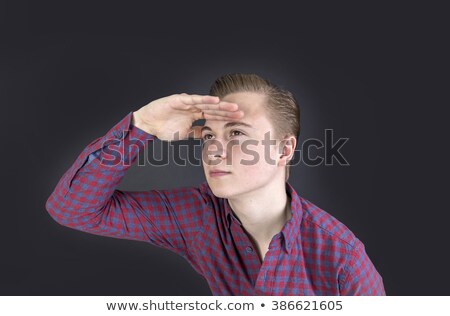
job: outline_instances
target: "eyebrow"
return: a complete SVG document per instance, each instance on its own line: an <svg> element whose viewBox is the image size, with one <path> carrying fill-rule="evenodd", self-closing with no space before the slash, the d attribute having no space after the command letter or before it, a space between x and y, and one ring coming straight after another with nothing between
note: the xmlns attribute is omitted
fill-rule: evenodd
<svg viewBox="0 0 450 316"><path fill-rule="evenodd" d="M242 122L229 122L224 125L224 129L226 129L232 127L241 126L251 128L253 129L253 127L249 124ZM201 130L201 132L205 131L206 130L212 131L210 127L206 126L203 126Z"/></svg>

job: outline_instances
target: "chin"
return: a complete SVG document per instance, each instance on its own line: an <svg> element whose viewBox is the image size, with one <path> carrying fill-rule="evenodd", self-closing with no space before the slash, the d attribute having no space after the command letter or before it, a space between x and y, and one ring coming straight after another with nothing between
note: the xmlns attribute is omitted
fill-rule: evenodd
<svg viewBox="0 0 450 316"><path fill-rule="evenodd" d="M233 195L231 191L228 189L223 186L225 185L221 185L216 183L212 183L208 181L208 183L214 195L219 198L228 198L232 196Z"/></svg>

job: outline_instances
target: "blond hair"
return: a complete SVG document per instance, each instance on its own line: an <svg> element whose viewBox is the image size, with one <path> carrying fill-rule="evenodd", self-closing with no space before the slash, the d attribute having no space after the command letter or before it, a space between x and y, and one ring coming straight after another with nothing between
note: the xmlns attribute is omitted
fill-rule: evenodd
<svg viewBox="0 0 450 316"><path fill-rule="evenodd" d="M217 78L211 87L209 94L215 96L222 98L229 94L239 92L252 92L263 93L267 98L265 105L266 110L275 130L275 137L282 139L288 136L295 136L298 141L300 130L300 111L298 103L292 93L279 87L265 79L255 74L246 74L237 73L233 74L227 74ZM285 181L289 178L290 163L286 167L286 174Z"/></svg>

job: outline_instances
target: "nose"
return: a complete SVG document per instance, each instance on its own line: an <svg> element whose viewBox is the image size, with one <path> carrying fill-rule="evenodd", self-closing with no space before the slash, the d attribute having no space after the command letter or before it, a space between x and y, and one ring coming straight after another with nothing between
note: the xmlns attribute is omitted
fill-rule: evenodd
<svg viewBox="0 0 450 316"><path fill-rule="evenodd" d="M221 141L217 138L214 139L205 141L203 149L203 156L209 160L215 160L218 158L222 159L226 159L227 157L226 149L226 145Z"/></svg>

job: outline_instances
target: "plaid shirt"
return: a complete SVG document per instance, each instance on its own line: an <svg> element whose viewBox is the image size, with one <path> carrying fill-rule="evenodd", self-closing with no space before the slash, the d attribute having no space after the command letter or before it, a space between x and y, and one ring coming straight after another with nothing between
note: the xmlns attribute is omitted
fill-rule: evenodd
<svg viewBox="0 0 450 316"><path fill-rule="evenodd" d="M103 137L97 139L87 146L60 180L46 203L46 208L55 221L65 226L94 234L119 238L145 241L170 250L184 257L200 275L206 279L214 295L385 295L382 279L367 255L364 246L347 227L327 213L297 194L290 184L286 182L286 191L291 200L292 217L278 234L273 237L263 262L259 258L257 251L241 225L240 221L233 213L227 200L214 195L206 182L194 187L137 192L116 190L117 186L139 154L155 137L131 125L132 111Z"/></svg>

